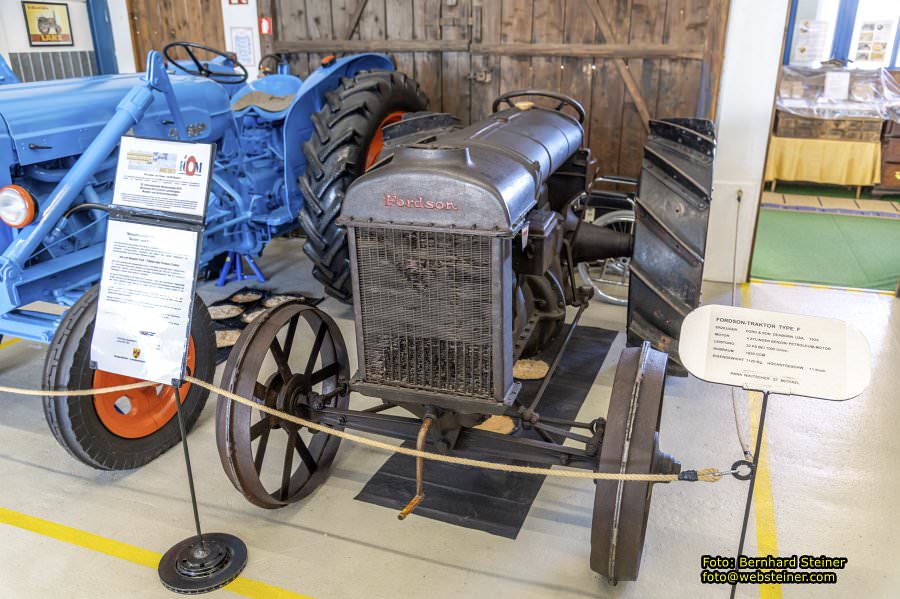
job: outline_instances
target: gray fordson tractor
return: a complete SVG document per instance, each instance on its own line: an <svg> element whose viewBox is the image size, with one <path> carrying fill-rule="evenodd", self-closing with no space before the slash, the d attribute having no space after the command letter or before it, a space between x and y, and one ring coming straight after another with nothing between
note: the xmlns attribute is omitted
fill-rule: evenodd
<svg viewBox="0 0 900 599"><path fill-rule="evenodd" d="M222 386L255 402L337 429L351 429L398 438L434 452L550 466L560 464L592 471L676 474L681 464L657 446L667 366L679 370L677 343L681 320L697 305L705 251L715 140L711 122L691 119L652 121L636 198L633 236L584 221L593 164L583 139L584 110L573 98L529 89L500 96L489 118L464 128L448 115L417 112L383 129L384 147L368 171L350 185L334 223L334 234L347 242L330 245L336 259L345 260L355 323L356 371L336 322L324 311L295 301L270 309L245 329L226 363ZM279 509L306 496L324 481L341 440L271 416L239 403L222 400L217 407L217 440L224 469L235 486L253 505ZM620 355L607 416L579 422L546 417L542 411L559 398L546 391L593 293L576 275L579 263L614 257L631 257L627 332L630 346ZM646 482L602 482L596 485L590 567L613 581L637 578L653 486ZM516 376L515 363L527 358L547 366L537 377ZM481 426L494 417L513 424L503 431ZM421 473L419 488L403 516L421 499ZM530 95L536 102L515 101ZM537 106L550 98L551 108Z"/></svg>

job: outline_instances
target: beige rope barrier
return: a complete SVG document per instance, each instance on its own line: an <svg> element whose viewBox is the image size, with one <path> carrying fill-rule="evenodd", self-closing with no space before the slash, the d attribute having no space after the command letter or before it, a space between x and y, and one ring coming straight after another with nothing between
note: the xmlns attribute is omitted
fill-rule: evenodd
<svg viewBox="0 0 900 599"><path fill-rule="evenodd" d="M82 390L41 390L27 389L5 386L0 386L0 392L20 395L31 396L63 397L68 396L74 397L96 395L134 390L159 385L159 383L148 381L142 381L134 383L101 388Z"/></svg>
<svg viewBox="0 0 900 599"><path fill-rule="evenodd" d="M630 474L608 473L503 464L474 459L428 452L391 444L320 424L283 412L233 393L215 385L187 375L185 381L206 389L219 396L244 405L292 423L355 443L386 451L434 461L498 471L535 475L579 479L641 481L648 482L668 482L681 480L677 474ZM124 385L82 390L39 390L0 386L0 392L27 396L78 397L128 391L158 385L156 382L144 381ZM697 480L704 482L718 482L724 474L714 468L707 468L697 471Z"/></svg>
<svg viewBox="0 0 900 599"><path fill-rule="evenodd" d="M282 412L188 375L185 380L204 388L220 396L284 420L352 442L400 454L453 464L507 472L547 476L600 480L615 480L657 482L678 481L679 477L675 474L627 474L591 472L582 470L566 470L496 463L473 459L421 451L376 440L345 431L339 430ZM722 476L715 467L697 471L697 479L704 482L717 482Z"/></svg>

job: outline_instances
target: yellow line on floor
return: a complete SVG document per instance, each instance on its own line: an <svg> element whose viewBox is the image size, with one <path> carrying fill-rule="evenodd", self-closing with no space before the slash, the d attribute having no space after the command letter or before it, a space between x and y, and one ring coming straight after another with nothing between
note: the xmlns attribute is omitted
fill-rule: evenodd
<svg viewBox="0 0 900 599"><path fill-rule="evenodd" d="M156 570L162 555L146 549L22 513L0 507L0 523L12 526L129 562ZM228 585L224 589L249 598L284 599L312 599L308 596L296 593L244 577L240 577Z"/></svg>
<svg viewBox="0 0 900 599"><path fill-rule="evenodd" d="M758 459L753 503L756 528L757 550L757 555L762 556L769 555L778 556L778 550L774 510L774 503L771 479L768 463L767 436L763 434ZM751 434L751 447L755 446L756 435L758 434L760 409L762 396L757 392L748 392ZM760 599L782 599L782 594L781 586L776 584L760 585ZM745 307L751 307L751 285L745 283L740 286L741 296L741 305Z"/></svg>
<svg viewBox="0 0 900 599"><path fill-rule="evenodd" d="M834 286L821 284L803 283L796 282L761 279L753 278L749 281L753 284L765 284L786 287L800 287L827 290L835 290L851 292L871 293L876 294L893 296L896 292L885 290L858 288L852 287Z"/></svg>
<svg viewBox="0 0 900 599"><path fill-rule="evenodd" d="M21 341L23 340L19 338L12 338L0 343L0 350L4 349Z"/></svg>
<svg viewBox="0 0 900 599"><path fill-rule="evenodd" d="M756 527L757 555L762 556L768 555L779 556L778 549L771 478L768 462L768 454L766 436L764 432L758 459L753 503ZM751 437L755 443L759 422L759 413L761 406L761 393L755 392L749 392L749 398L751 421ZM782 595L781 586L776 584L765 584L760 586L760 599L781 599Z"/></svg>

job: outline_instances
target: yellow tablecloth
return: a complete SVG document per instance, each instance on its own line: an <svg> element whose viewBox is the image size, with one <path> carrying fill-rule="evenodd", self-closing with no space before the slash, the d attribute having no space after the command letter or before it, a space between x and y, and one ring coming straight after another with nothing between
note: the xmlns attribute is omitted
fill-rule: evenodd
<svg viewBox="0 0 900 599"><path fill-rule="evenodd" d="M881 144L877 142L869 142L791 138L771 136L765 171L765 181L799 181L854 186L865 186L874 185L880 182L881 160Z"/></svg>

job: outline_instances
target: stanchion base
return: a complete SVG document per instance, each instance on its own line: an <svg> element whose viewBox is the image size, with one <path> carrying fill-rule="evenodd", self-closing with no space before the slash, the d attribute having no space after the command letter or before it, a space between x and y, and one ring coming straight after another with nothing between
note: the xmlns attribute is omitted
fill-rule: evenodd
<svg viewBox="0 0 900 599"><path fill-rule="evenodd" d="M168 550L159 562L158 571L161 582L168 589L179 594L199 594L209 592L223 587L238 577L246 565L248 558L247 546L237 537L223 533L204 533L202 545L199 537L193 536L178 543Z"/></svg>

